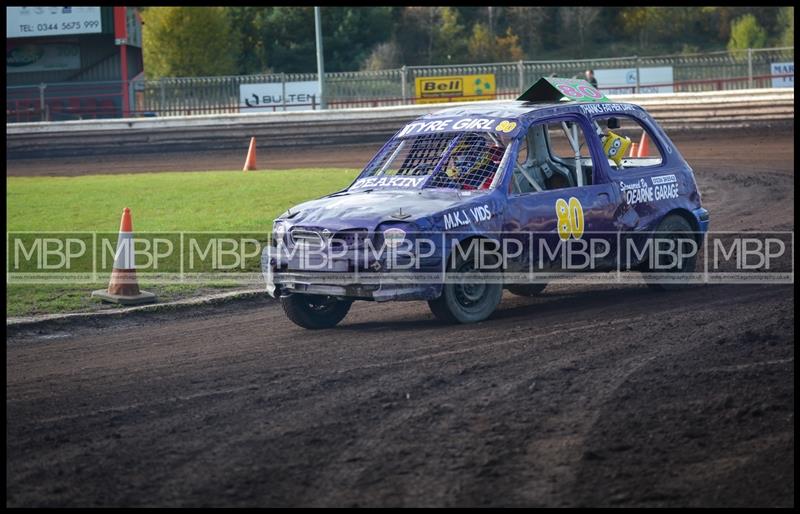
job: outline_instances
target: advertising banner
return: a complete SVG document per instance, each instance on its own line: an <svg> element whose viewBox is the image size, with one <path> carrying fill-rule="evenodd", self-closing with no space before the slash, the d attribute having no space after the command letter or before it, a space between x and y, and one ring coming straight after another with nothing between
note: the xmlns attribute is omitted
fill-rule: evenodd
<svg viewBox="0 0 800 514"><path fill-rule="evenodd" d="M459 101L492 100L496 98L496 82L494 74L441 76L433 77L419 77L415 79L415 91L416 103L420 104Z"/></svg>
<svg viewBox="0 0 800 514"><path fill-rule="evenodd" d="M772 87L775 88L794 88L794 62L781 62L779 63L771 63Z"/></svg>
<svg viewBox="0 0 800 514"><path fill-rule="evenodd" d="M637 68L628 68L626 69L603 69L595 70L595 77L598 82L598 87L606 94L634 94L637 81ZM649 67L639 68L640 76L640 93L674 93L672 83L674 82L672 65L663 67Z"/></svg>
<svg viewBox="0 0 800 514"><path fill-rule="evenodd" d="M320 98L319 83L315 81L303 81L299 82L246 84L240 84L240 106L243 111L251 110L284 111L311 110L318 107Z"/></svg>
<svg viewBox="0 0 800 514"><path fill-rule="evenodd" d="M78 44L63 43L41 44L25 44L7 43L7 73L14 73L48 71L79 69L81 64L80 55L80 48Z"/></svg>
<svg viewBox="0 0 800 514"><path fill-rule="evenodd" d="M35 7L7 7L7 38L36 37L95 33L100 33L102 29L101 24L101 7L47 7L37 6Z"/></svg>

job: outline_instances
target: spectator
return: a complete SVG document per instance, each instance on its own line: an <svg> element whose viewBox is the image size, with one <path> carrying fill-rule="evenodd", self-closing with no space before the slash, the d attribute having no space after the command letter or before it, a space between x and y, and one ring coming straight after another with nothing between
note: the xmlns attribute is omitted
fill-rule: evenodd
<svg viewBox="0 0 800 514"><path fill-rule="evenodd" d="M594 88L598 88L598 84L597 80L594 75L594 70L592 69L587 69L585 72L585 77L586 81L590 83Z"/></svg>

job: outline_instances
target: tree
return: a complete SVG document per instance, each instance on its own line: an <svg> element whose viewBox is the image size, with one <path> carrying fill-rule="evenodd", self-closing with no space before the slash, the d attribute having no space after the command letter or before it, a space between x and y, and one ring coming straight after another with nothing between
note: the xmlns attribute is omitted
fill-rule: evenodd
<svg viewBox="0 0 800 514"><path fill-rule="evenodd" d="M432 64L433 60L434 42L438 24L438 13L441 8L437 7L423 7L411 6L403 9L397 25L396 40L402 52L404 63L408 65L423 65Z"/></svg>
<svg viewBox="0 0 800 514"><path fill-rule="evenodd" d="M448 6L338 7L322 7L322 26L326 70L331 72L364 69L388 69L403 66L568 58L703 52L724 49L727 44L750 46L793 45L793 7L780 8L764 7L594 7ZM198 8L145 8L145 57L149 76L279 72L296 73L317 71L313 7L297 6ZM217 13L208 20L199 21L198 13ZM227 15L219 16L219 8ZM220 26L203 25L212 22Z"/></svg>
<svg viewBox="0 0 800 514"><path fill-rule="evenodd" d="M266 7L261 15L262 21L260 28L260 35L270 68L276 72L295 73L316 72L316 49L314 16L313 7L294 7L280 6L278 7ZM323 14L322 25L324 36L327 28ZM323 39L323 47L328 39ZM326 62L326 70L329 63Z"/></svg>
<svg viewBox="0 0 800 514"><path fill-rule="evenodd" d="M508 26L514 33L519 35L520 43L524 53L529 58L537 58L539 53L543 50L546 42L547 26L550 22L553 13L553 9L548 7L507 7L507 19L510 21Z"/></svg>
<svg viewBox="0 0 800 514"><path fill-rule="evenodd" d="M388 7L322 7L321 12L323 31L326 71L349 71L358 69L369 56L376 44L385 42L391 37L392 21L392 9Z"/></svg>
<svg viewBox="0 0 800 514"><path fill-rule="evenodd" d="M468 42L468 54L470 62L479 63L491 62L495 59L494 44L495 42L489 31L488 26L482 23L476 23L473 27L472 34Z"/></svg>
<svg viewBox="0 0 800 514"><path fill-rule="evenodd" d="M237 54L237 74L251 74L264 73L269 71L265 46L262 36L264 23L263 19L266 9L262 7L237 7L225 7L231 21L234 37L238 38L239 47L242 51Z"/></svg>
<svg viewBox="0 0 800 514"><path fill-rule="evenodd" d="M667 11L662 7L634 7L630 8L624 8L621 15L621 20L624 31L629 34L638 36L638 52L645 52L649 47L652 40L657 38L660 32L665 29L669 32L674 28L668 26L666 18Z"/></svg>
<svg viewBox="0 0 800 514"><path fill-rule="evenodd" d="M778 41L778 44L784 46L793 46L794 24L794 6L789 6L781 9L778 15L778 24L782 32Z"/></svg>
<svg viewBox="0 0 800 514"><path fill-rule="evenodd" d="M373 49L368 57L360 69L367 71L375 71L398 68L402 66L401 53L399 47L394 40L388 42L377 44Z"/></svg>
<svg viewBox="0 0 800 514"><path fill-rule="evenodd" d="M434 63L442 64L463 62L467 46L465 42L465 29L460 23L458 11L451 7L442 7L439 12L439 17L440 21L434 35L434 50L433 55Z"/></svg>
<svg viewBox="0 0 800 514"><path fill-rule="evenodd" d="M578 54L583 57L586 53L586 41L590 36L591 30L600 13L602 8L598 7L579 6L561 7L561 14L565 27L564 33L577 35L578 39ZM574 41L574 36L568 39Z"/></svg>
<svg viewBox="0 0 800 514"><path fill-rule="evenodd" d="M496 59L502 61L518 61L524 59L524 53L520 45L519 37L508 27L504 36L498 36L496 39Z"/></svg>
<svg viewBox="0 0 800 514"><path fill-rule="evenodd" d="M731 26L731 35L728 44L728 49L732 51L737 50L743 50L749 48L760 48L766 46L767 36L765 31L761 26L753 15L749 14L736 19Z"/></svg>
<svg viewBox="0 0 800 514"><path fill-rule="evenodd" d="M234 74L237 70L236 57L238 53L237 42L232 34L230 20L223 8L219 7L152 7L145 10L142 15L145 26L143 30L143 49L145 68L148 78L162 77L211 76Z"/></svg>

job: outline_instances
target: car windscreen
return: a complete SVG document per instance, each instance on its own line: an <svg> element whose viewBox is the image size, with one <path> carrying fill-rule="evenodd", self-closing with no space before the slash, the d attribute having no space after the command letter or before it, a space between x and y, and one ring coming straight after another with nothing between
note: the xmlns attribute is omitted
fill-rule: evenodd
<svg viewBox="0 0 800 514"><path fill-rule="evenodd" d="M488 132L444 132L394 138L374 157L349 189L354 190L372 188L446 188L464 190L489 189L505 153L509 151L511 139L507 135Z"/></svg>

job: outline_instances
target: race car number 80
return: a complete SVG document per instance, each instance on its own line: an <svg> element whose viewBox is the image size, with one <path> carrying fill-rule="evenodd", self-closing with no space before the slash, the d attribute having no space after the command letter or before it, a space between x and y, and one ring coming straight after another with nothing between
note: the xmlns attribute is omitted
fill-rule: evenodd
<svg viewBox="0 0 800 514"><path fill-rule="evenodd" d="M571 236L578 239L583 235L584 229L584 215L582 206L579 200L571 196L568 202L561 198L557 200L555 204L557 219L558 232L561 240L567 240Z"/></svg>

